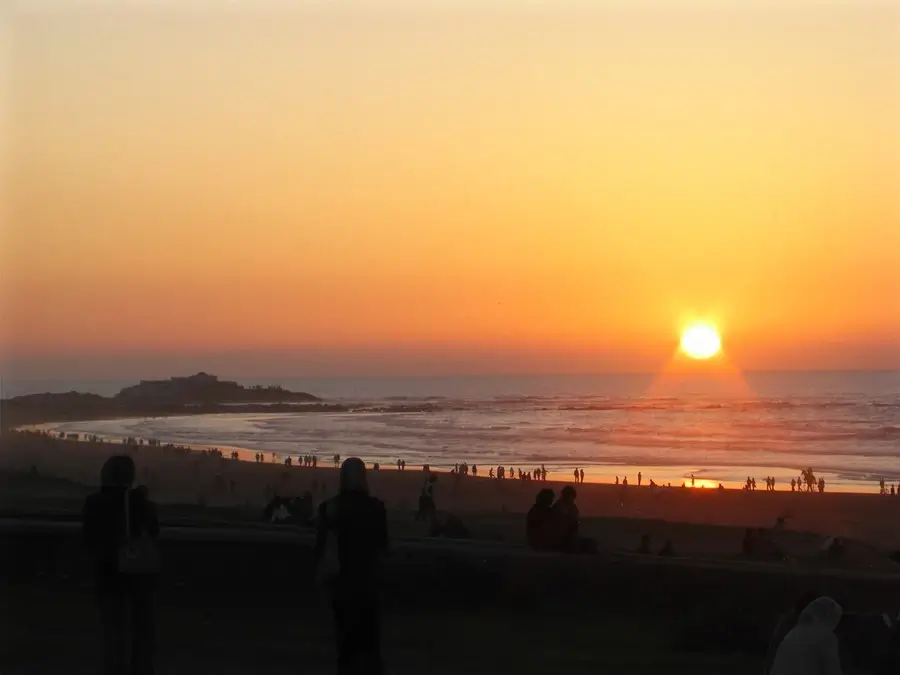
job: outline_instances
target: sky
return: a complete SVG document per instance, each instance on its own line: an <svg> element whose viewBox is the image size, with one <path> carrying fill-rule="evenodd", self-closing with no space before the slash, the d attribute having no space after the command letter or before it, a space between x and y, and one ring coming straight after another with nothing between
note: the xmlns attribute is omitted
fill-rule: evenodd
<svg viewBox="0 0 900 675"><path fill-rule="evenodd" d="M367 0L118 2L11 2L0 24L0 154L2 171L0 373L22 377L148 377L206 368L226 375L382 375L553 372L652 371L671 356L683 325L696 318L716 322L730 361L741 369L900 369L900 3L808 0L695 2Z"/></svg>

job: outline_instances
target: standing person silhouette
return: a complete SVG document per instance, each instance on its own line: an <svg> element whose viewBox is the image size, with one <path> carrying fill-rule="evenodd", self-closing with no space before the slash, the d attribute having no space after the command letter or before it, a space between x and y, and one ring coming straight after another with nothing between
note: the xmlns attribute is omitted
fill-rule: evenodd
<svg viewBox="0 0 900 675"><path fill-rule="evenodd" d="M122 455L109 458L101 470L101 490L87 497L84 506L82 520L84 540L93 563L96 598L100 615L102 651L102 674L109 675L128 672L134 675L151 675L154 671L154 634L153 599L158 573L158 560L149 560L128 547L130 542L141 541L153 548L151 558L155 555L155 544L159 531L156 509L144 489L131 489L136 473L135 464L131 457ZM128 641L132 644L129 658ZM129 556L122 556L127 549Z"/></svg>
<svg viewBox="0 0 900 675"><path fill-rule="evenodd" d="M357 458L349 458L341 465L339 494L319 507L315 557L320 579L329 598L333 610L339 675L382 675L383 669L380 645L380 622L378 596L380 558L388 549L386 511L383 502L369 495L364 462Z"/></svg>

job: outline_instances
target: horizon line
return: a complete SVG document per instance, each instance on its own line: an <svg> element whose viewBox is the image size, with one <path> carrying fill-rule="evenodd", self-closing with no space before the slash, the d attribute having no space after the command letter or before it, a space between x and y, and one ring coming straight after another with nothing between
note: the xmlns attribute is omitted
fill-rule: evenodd
<svg viewBox="0 0 900 675"><path fill-rule="evenodd" d="M55 382L63 381L112 382L165 380L174 377L184 377L202 372L222 379L241 380L338 380L416 379L462 379L487 378L576 377L605 377L636 376L655 377L660 373L652 371L593 371L571 372L531 372L437 374L412 375L307 375L297 374L267 375L263 374L249 375L232 375L225 373L215 373L201 368L185 374L174 374L163 377L151 377L147 376L112 378L106 377L99 378L70 376L50 377L14 377L0 374L0 381ZM751 369L741 371L746 375L785 374L836 374L843 373L866 374L900 374L900 368L818 368L814 369ZM688 376L693 375L703 377L704 373L683 373Z"/></svg>

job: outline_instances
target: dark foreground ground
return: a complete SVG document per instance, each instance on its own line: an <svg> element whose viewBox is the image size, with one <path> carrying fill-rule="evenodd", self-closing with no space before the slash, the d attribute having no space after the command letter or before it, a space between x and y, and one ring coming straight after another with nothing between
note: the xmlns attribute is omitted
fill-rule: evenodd
<svg viewBox="0 0 900 675"><path fill-rule="evenodd" d="M638 561L625 558L539 556L491 545L398 541L384 572L384 644L389 673L547 673L672 673L703 672L758 673L775 614L804 587L835 596L850 611L882 611L898 605L898 581L887 579L798 575L751 566L698 566L686 561ZM272 674L332 672L331 623L313 583L310 536L297 532L279 534L170 528L162 544L165 563L158 599L160 673ZM96 673L96 622L88 572L76 527L56 524L24 526L0 522L0 569L4 586L0 599L0 674ZM847 673L859 671L848 660Z"/></svg>

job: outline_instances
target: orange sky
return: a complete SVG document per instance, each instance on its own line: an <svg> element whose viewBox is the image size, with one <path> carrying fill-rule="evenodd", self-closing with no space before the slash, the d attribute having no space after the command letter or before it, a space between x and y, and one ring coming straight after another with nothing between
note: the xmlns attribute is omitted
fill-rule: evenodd
<svg viewBox="0 0 900 675"><path fill-rule="evenodd" d="M227 373L229 352L252 354L252 368L278 373L287 353L323 374L580 370L652 370L669 357L682 322L693 316L718 322L731 360L742 368L900 368L900 12L897 3L723 0L719 3L635 2L542 2L497 5L428 0L411 5L383 0L267 4L250 12L247 3L134 3L158 8L113 12L96 0L91 11L61 11L48 1L21 4L6 19L12 50L1 55L5 207L2 213L3 367L14 372L56 377L84 366L84 357L117 354L163 368L165 355L192 355L188 368L214 354Z"/></svg>

